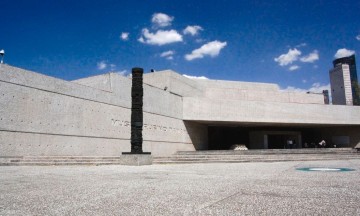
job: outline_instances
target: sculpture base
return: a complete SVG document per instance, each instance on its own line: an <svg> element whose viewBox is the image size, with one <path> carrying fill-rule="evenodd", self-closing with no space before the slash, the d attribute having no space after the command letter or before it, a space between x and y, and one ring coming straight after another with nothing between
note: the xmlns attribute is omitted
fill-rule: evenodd
<svg viewBox="0 0 360 216"><path fill-rule="evenodd" d="M138 166L147 165L152 165L153 158L151 154L152 153L146 152L139 154L128 152L123 152L121 156L122 160L122 165Z"/></svg>

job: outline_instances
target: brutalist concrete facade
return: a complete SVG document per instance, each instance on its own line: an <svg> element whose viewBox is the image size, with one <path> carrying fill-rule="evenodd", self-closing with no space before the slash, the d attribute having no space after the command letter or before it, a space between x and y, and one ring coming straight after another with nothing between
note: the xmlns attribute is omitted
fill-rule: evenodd
<svg viewBox="0 0 360 216"><path fill-rule="evenodd" d="M155 156L167 156L179 151L189 151L215 149L209 128L221 127L225 130L236 127L246 138L235 142L243 142L250 148L269 148L272 134L282 134L296 136L299 149L306 140L306 132L309 128L318 136L330 140L339 140L354 148L360 141L360 107L324 105L323 95L314 95L281 91L276 84L255 83L211 80L197 80L189 79L172 71L168 70L159 72L144 74L144 99L143 152L150 152ZM0 72L0 156L54 155L95 156L117 156L130 150L131 79L114 73L110 73L69 82L10 66L1 64ZM227 145L217 145L224 149Z"/></svg>

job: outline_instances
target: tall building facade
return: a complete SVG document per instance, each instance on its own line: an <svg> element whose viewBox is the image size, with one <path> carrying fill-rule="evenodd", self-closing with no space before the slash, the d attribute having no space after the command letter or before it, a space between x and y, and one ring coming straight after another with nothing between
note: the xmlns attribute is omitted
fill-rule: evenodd
<svg viewBox="0 0 360 216"><path fill-rule="evenodd" d="M333 63L334 68L330 70L330 78L332 98L332 103L338 105L360 105L360 101L359 88L357 73L355 59L355 54L350 56L337 59L334 60Z"/></svg>

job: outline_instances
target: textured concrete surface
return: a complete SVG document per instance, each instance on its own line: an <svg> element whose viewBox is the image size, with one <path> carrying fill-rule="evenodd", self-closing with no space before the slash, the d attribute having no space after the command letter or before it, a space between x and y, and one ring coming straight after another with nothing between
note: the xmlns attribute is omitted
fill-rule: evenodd
<svg viewBox="0 0 360 216"><path fill-rule="evenodd" d="M123 152L120 158L121 164L122 165L138 166L147 165L151 165L153 160L153 158L151 154L134 154Z"/></svg>
<svg viewBox="0 0 360 216"><path fill-rule="evenodd" d="M71 82L54 78L7 65L1 64L0 72L0 156L116 156L130 149L130 119L131 79L115 73L111 73L83 79ZM316 104L321 102L319 95L311 95L296 93L282 92L276 84L241 82L230 81L189 79L168 69L167 71L151 73L144 75L144 103L143 150L157 156L168 156L178 151L189 151L208 149L208 126L221 124L234 126L252 124L273 126L281 124L291 124L296 127L303 124L328 126L339 125L349 126L351 130L335 128L338 137L349 137L351 147L359 144L360 107L348 106L335 106ZM264 143L264 137L259 135L258 139ZM331 141L333 135L329 137L323 137Z"/></svg>
<svg viewBox="0 0 360 216"><path fill-rule="evenodd" d="M344 125L360 125L360 106L354 106L336 105L314 104L286 103L263 101L255 101L233 100L219 98L217 99L200 98L192 97L183 97L183 116L184 120L201 121L243 122L256 123L287 124L293 124L297 125L304 124Z"/></svg>
<svg viewBox="0 0 360 216"><path fill-rule="evenodd" d="M70 155L81 156L116 156L123 152L130 151L130 121L131 79L112 73L92 77L70 82L46 76L7 65L0 65L0 156L30 156L59 155L66 156ZM206 127L195 123L185 123L182 119L182 101L181 96L144 84L144 125L143 129L144 151L152 152L156 156L170 155L179 150L187 151L192 150L207 143L207 132Z"/></svg>
<svg viewBox="0 0 360 216"><path fill-rule="evenodd" d="M163 165L157 165L137 167L123 166L87 166L65 167L0 167L0 215L360 215L360 160L336 161L257 163L219 164ZM333 168L343 167L355 169L351 172L311 172L299 171L295 169L309 166Z"/></svg>

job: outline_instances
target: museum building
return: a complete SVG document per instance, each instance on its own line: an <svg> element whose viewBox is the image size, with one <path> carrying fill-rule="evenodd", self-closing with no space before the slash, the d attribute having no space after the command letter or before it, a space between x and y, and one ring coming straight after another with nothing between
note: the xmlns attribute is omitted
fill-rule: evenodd
<svg viewBox="0 0 360 216"><path fill-rule="evenodd" d="M277 84L217 80L197 79L190 79L171 70L145 73L143 79L144 96L143 109L143 150L155 156L167 156L179 151L214 150L225 150L236 144L246 145L247 149L277 149L286 148L286 140L293 140L295 148L303 148L324 139L330 146L345 147L354 147L360 143L360 107L348 104L340 105L328 104L323 94L312 94L280 90ZM114 73L109 73L72 81L66 81L4 64L0 64L0 156L39 156L50 155L69 156L119 156L123 152L130 152L131 78Z"/></svg>

